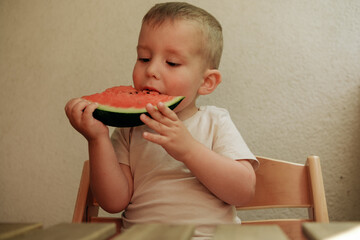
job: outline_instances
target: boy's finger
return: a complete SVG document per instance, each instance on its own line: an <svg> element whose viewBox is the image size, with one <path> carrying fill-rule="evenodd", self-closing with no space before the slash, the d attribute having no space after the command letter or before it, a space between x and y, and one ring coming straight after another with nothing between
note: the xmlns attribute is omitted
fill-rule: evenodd
<svg viewBox="0 0 360 240"><path fill-rule="evenodd" d="M155 120L144 114L143 113L140 117L140 120L146 125L153 130L161 134L165 132L166 132L167 129L164 128L167 127L163 124Z"/></svg>
<svg viewBox="0 0 360 240"><path fill-rule="evenodd" d="M80 120L82 118L83 112L86 107L89 103L83 100L79 101L77 101L77 103L72 107L70 115L75 119L79 119Z"/></svg>
<svg viewBox="0 0 360 240"><path fill-rule="evenodd" d="M81 101L81 99L79 98L76 98L69 100L65 106L65 111L68 117L69 117L70 114L73 108L77 103Z"/></svg>
<svg viewBox="0 0 360 240"><path fill-rule="evenodd" d="M98 106L98 104L96 103L88 103L89 105L88 104L84 110L83 116L86 117L92 117L92 115L94 111Z"/></svg>
<svg viewBox="0 0 360 240"><path fill-rule="evenodd" d="M79 125L81 121L81 116L82 112L80 109L80 111L77 109L82 108L81 103L82 101L78 99L74 99L69 102L65 108L66 114L70 122L74 127Z"/></svg>
<svg viewBox="0 0 360 240"><path fill-rule="evenodd" d="M145 114L141 114L140 116L140 120L146 125L150 127L152 130L155 126L156 121L155 121Z"/></svg>
<svg viewBox="0 0 360 240"><path fill-rule="evenodd" d="M163 115L167 117L173 121L177 121L178 119L178 118L175 112L173 111L163 103L161 102L159 102L157 106L159 111L163 114L161 115Z"/></svg>
<svg viewBox="0 0 360 240"><path fill-rule="evenodd" d="M144 132L143 135L144 139L148 140L149 141L160 145L164 145L166 143L166 139L165 137L158 134L148 133L150 132Z"/></svg>
<svg viewBox="0 0 360 240"><path fill-rule="evenodd" d="M146 109L152 118L160 123L165 124L165 125L169 124L169 122L166 116L165 116L157 109L152 105L151 104L147 104L146 107Z"/></svg>

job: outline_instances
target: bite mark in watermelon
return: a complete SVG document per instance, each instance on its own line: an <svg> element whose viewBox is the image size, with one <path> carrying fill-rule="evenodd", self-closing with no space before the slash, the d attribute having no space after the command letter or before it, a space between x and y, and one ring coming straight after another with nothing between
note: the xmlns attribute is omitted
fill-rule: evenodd
<svg viewBox="0 0 360 240"><path fill-rule="evenodd" d="M94 102L100 104L93 113L94 118L109 126L118 127L132 127L142 125L143 123L140 119L140 115L144 113L149 115L144 107L149 103L155 106L160 102L162 102L171 109L174 109L185 98L182 96L171 96L159 93L159 92L147 90L139 91L131 86L118 86L107 89L103 92L81 97L91 102Z"/></svg>

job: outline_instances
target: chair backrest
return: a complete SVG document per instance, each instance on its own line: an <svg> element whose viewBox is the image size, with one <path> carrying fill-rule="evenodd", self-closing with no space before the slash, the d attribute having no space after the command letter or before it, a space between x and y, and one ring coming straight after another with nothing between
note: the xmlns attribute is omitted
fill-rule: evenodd
<svg viewBox="0 0 360 240"><path fill-rule="evenodd" d="M262 157L257 157L260 163L260 167L256 172L256 189L254 198L247 205L237 207L237 210L253 210L275 208L304 208L308 209L308 218L302 219L272 219L249 221L243 221L243 224L278 224L288 236L291 239L305 239L302 233L301 228L302 223L311 221L320 222L329 222L327 207L323 182L322 174L319 157L310 155L304 165Z"/></svg>
<svg viewBox="0 0 360 240"><path fill-rule="evenodd" d="M249 221L243 221L243 224L276 224L280 226L290 239L305 239L300 228L302 223L311 221L320 222L329 222L321 169L319 157L314 156L310 156L304 165L262 157L257 157L260 163L260 167L256 172L256 191L253 200L246 205L236 208L239 210L247 210L275 208L307 208L309 213L307 219L277 219ZM89 161L85 161L82 174L73 216L73 222L115 222L118 227L118 232L120 232L120 218L98 217L99 206L93 197L90 188L90 170Z"/></svg>

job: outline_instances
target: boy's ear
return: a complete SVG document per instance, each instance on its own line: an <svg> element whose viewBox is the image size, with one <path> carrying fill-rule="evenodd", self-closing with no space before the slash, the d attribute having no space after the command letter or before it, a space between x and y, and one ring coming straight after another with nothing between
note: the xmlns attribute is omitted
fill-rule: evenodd
<svg viewBox="0 0 360 240"><path fill-rule="evenodd" d="M198 90L198 94L201 95L206 95L212 93L221 82L222 80L220 71L216 69L207 69L205 73L202 85L200 87Z"/></svg>

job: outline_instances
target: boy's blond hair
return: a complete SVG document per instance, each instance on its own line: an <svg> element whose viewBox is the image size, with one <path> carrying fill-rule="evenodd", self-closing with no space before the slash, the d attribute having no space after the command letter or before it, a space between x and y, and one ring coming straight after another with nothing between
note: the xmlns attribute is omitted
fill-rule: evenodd
<svg viewBox="0 0 360 240"><path fill-rule="evenodd" d="M187 20L194 21L198 23L200 28L204 35L205 44L201 47L204 58L207 62L209 68L214 69L218 69L219 67L223 46L222 27L215 17L206 11L202 9L187 3L183 2L169 2L167 3L163 3L157 4L149 10L143 19L143 23L149 24L155 26L161 25L164 21L169 20L173 21L176 20Z"/></svg>

